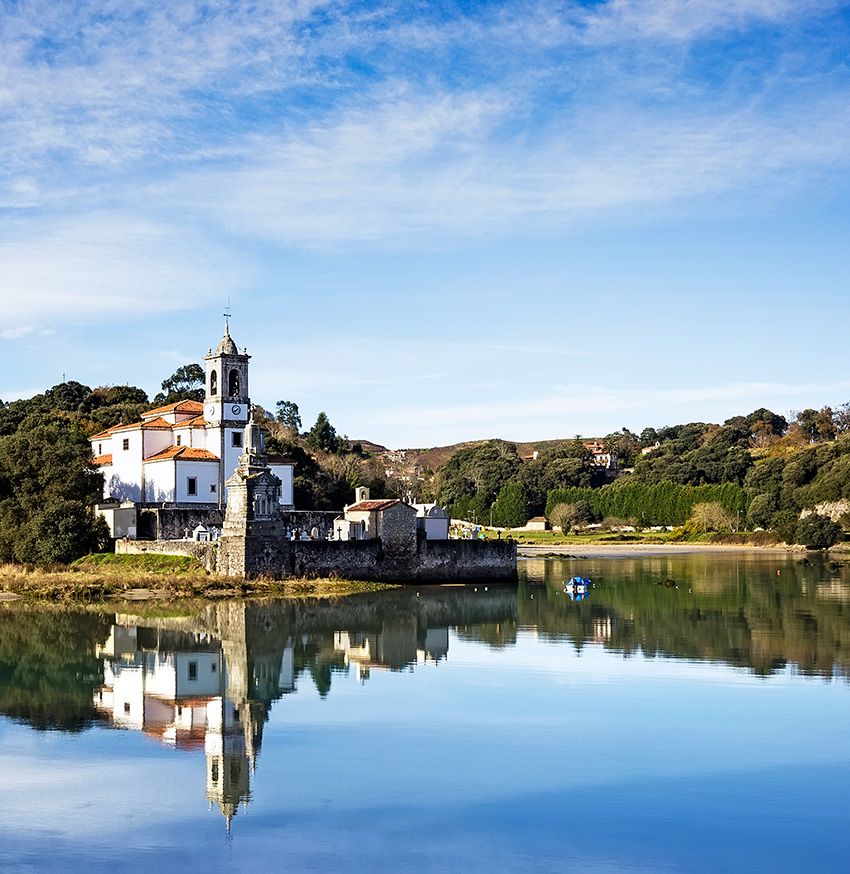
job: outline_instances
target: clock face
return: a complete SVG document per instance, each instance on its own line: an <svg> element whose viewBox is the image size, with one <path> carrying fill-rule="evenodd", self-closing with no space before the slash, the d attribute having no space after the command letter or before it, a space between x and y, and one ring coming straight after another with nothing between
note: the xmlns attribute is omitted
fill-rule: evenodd
<svg viewBox="0 0 850 874"><path fill-rule="evenodd" d="M213 419L215 416L216 409L214 404L208 404L205 411L208 419Z"/></svg>
<svg viewBox="0 0 850 874"><path fill-rule="evenodd" d="M230 410L232 415L237 416L241 415L241 406L235 404L231 406Z"/></svg>

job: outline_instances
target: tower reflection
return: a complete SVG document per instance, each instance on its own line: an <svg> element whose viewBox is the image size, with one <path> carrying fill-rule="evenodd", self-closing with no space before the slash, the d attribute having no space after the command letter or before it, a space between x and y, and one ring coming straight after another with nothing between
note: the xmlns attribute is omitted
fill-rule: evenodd
<svg viewBox="0 0 850 874"><path fill-rule="evenodd" d="M322 603L319 610L313 601L232 602L210 605L195 616L175 618L151 618L127 614L115 614L106 641L95 648L102 665L103 681L94 693L94 706L100 717L115 728L140 731L159 743L194 752L203 751L206 759L206 799L222 813L229 829L233 817L251 801L251 783L261 750L263 730L274 702L296 690L301 675L309 674L320 696L330 693L333 675L352 673L363 683L373 670L399 671L440 662L448 657L451 626L463 629L466 637L476 624L516 628L516 589L433 588L420 593L403 590Z"/></svg>

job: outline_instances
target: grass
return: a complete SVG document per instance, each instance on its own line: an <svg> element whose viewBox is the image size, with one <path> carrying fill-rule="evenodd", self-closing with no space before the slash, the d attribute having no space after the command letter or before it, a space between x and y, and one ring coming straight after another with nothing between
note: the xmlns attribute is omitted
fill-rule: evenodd
<svg viewBox="0 0 850 874"><path fill-rule="evenodd" d="M263 578L247 580L221 577L210 574L194 559L188 556L95 554L83 557L71 565L48 568L11 564L0 565L0 591L23 598L64 602L94 602L199 599L205 600L240 597L337 597L394 587L383 584L332 579L312 579L282 580Z"/></svg>
<svg viewBox="0 0 850 874"><path fill-rule="evenodd" d="M754 532L686 534L683 529L675 529L671 531L651 531L617 532L595 530L587 533L573 533L566 535L558 531L512 531L509 535L521 545L554 546L568 545L575 546L597 544L668 544L685 543L774 546L780 542L776 533L766 531ZM494 532L484 530L488 539L495 539L498 535Z"/></svg>
<svg viewBox="0 0 850 874"><path fill-rule="evenodd" d="M200 564L190 556L161 555L157 554L119 555L107 553L85 555L71 565L72 572L117 570L115 571L140 571L153 574L173 574L206 573Z"/></svg>

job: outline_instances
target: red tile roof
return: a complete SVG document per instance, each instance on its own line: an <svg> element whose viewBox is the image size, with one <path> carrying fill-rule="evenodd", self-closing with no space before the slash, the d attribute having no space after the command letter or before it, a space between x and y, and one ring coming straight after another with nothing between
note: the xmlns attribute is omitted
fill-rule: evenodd
<svg viewBox="0 0 850 874"><path fill-rule="evenodd" d="M203 404L193 400L184 400L149 410L142 414L145 419L152 416L158 416L166 413L177 412L182 412L199 414L203 412Z"/></svg>
<svg viewBox="0 0 850 874"><path fill-rule="evenodd" d="M111 453L97 456L93 460L93 464L97 466L101 466L112 465L113 461L113 457Z"/></svg>
<svg viewBox="0 0 850 874"><path fill-rule="evenodd" d="M111 433L116 433L124 431L141 429L170 430L173 424L161 418L156 418L149 420L145 420L127 425L117 426L111 429Z"/></svg>
<svg viewBox="0 0 850 874"><path fill-rule="evenodd" d="M347 507L346 511L370 512L375 511L383 511L394 505L401 503L398 499L386 499L384 500L368 500L359 502Z"/></svg>
<svg viewBox="0 0 850 874"><path fill-rule="evenodd" d="M112 434L115 429L115 426L104 431L87 438L91 441L102 439L104 439L112 435Z"/></svg>
<svg viewBox="0 0 850 874"><path fill-rule="evenodd" d="M174 459L182 461L211 461L218 462L219 458L209 451L205 449L182 446L171 446L166 449L145 459L145 463L163 461Z"/></svg>
<svg viewBox="0 0 850 874"><path fill-rule="evenodd" d="M172 425L172 429L175 429L187 427L205 427L207 423L203 415L199 415L195 417L178 422Z"/></svg>

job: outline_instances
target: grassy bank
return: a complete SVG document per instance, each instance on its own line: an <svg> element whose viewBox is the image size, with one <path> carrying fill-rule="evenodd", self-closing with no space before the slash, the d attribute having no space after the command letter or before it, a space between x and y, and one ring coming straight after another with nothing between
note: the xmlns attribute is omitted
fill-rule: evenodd
<svg viewBox="0 0 850 874"><path fill-rule="evenodd" d="M772 531L725 533L685 534L680 528L673 531L657 532L609 532L595 531L584 533L573 533L566 535L557 531L513 531L508 534L521 545L546 546L568 546L618 544L636 544L659 545L677 544L734 545L774 547L780 544L778 536ZM486 531L487 539L494 539L498 536L496 532Z"/></svg>
<svg viewBox="0 0 850 874"><path fill-rule="evenodd" d="M22 598L58 601L123 601L168 600L190 598L210 599L269 596L280 597L334 597L394 587L383 584L330 579L277 580L266 578L247 580L220 577L209 573L191 557L146 554L136 555L95 554L79 559L71 565L48 568L9 564L0 566L0 600Z"/></svg>

